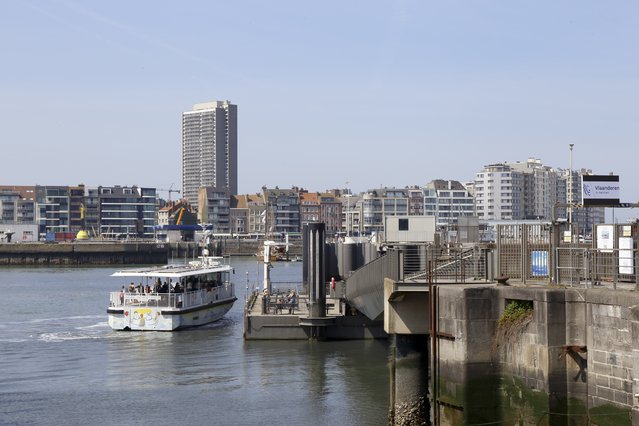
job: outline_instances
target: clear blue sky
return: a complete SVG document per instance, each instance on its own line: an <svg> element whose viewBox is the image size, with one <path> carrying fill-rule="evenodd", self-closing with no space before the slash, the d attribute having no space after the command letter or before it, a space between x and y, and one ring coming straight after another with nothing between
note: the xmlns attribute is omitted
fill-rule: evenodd
<svg viewBox="0 0 639 426"><path fill-rule="evenodd" d="M386 1L199 1L177 2L139 1L21 1L4 1L0 6L0 139L3 163L0 178L2 184L57 184L181 186L180 113L198 102L228 99L239 106L239 190L243 193L258 191L262 185L288 187L295 185L315 190L344 187L347 180L354 191L383 186L421 185L435 178L469 180L487 163L541 158L548 166L569 167L569 143L574 143L573 166L591 168L596 173L615 172L621 176L623 202L639 201L638 133L639 129L639 3L629 2Z"/></svg>

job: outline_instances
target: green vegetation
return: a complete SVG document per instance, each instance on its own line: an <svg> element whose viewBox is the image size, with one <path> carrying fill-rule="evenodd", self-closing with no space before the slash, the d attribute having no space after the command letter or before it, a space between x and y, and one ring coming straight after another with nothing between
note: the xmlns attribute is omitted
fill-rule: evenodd
<svg viewBox="0 0 639 426"><path fill-rule="evenodd" d="M527 322L532 318L533 306L533 302L525 300L510 300L507 305L506 308L498 320L498 327L510 327L523 322Z"/></svg>
<svg viewBox="0 0 639 426"><path fill-rule="evenodd" d="M517 339L532 319L533 315L533 302L525 300L510 300L507 305L504 311L498 320L496 331L491 350L496 353L502 345Z"/></svg>
<svg viewBox="0 0 639 426"><path fill-rule="evenodd" d="M593 425L606 426L613 426L630 425L632 424L631 415L631 410L628 408L623 408L608 404L609 405L603 405L591 408L589 412L591 421Z"/></svg>

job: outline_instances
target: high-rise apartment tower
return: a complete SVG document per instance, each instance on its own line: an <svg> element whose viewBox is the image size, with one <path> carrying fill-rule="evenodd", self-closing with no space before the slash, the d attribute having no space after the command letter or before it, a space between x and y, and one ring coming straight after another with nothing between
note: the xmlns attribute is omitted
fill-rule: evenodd
<svg viewBox="0 0 639 426"><path fill-rule="evenodd" d="M195 104L192 110L182 113L182 196L188 200L192 205L197 206L199 188L206 187L213 187L221 189L228 189L232 195L237 194L237 106L232 104L228 101L216 101L204 103Z"/></svg>

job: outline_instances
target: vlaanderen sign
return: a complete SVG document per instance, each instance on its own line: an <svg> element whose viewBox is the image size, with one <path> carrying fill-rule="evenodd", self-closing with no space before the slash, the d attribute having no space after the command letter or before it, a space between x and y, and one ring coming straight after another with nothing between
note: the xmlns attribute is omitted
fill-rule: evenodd
<svg viewBox="0 0 639 426"><path fill-rule="evenodd" d="M582 202L584 206L612 206L620 203L620 192L619 175L582 175Z"/></svg>

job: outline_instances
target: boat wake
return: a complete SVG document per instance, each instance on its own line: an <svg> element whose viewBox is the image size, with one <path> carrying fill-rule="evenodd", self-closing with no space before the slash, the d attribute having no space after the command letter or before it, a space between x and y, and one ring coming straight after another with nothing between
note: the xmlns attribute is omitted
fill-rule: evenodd
<svg viewBox="0 0 639 426"><path fill-rule="evenodd" d="M102 328L109 328L107 320L96 324L85 326L75 327L76 330L86 330Z"/></svg>
<svg viewBox="0 0 639 426"><path fill-rule="evenodd" d="M42 333L37 336L37 340L50 343L80 340L95 340L104 338L104 335L92 334L84 334L69 332L55 332L51 333Z"/></svg>
<svg viewBox="0 0 639 426"><path fill-rule="evenodd" d="M70 316L50 318L40 318L28 320L18 321L10 321L5 323L0 326L3 328L5 328L12 324L18 324L23 325L28 324L51 323L55 323L69 321L88 319L99 319L105 317L101 315L87 315L85 316Z"/></svg>

